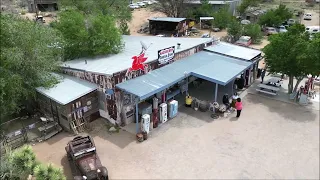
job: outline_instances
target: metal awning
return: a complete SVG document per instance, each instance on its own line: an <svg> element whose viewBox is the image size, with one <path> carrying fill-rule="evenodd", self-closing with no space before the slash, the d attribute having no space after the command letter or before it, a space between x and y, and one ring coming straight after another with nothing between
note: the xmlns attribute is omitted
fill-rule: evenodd
<svg viewBox="0 0 320 180"><path fill-rule="evenodd" d="M217 83L221 85L225 85L229 82L244 70L248 68L252 63L221 55L209 52L203 51L193 55L180 60L161 68L152 71L145 75L143 75L134 79L126 81L116 85L116 87L127 92L132 94L138 97L140 101L145 99L153 95L166 89L182 80L187 77L191 75Z"/></svg>

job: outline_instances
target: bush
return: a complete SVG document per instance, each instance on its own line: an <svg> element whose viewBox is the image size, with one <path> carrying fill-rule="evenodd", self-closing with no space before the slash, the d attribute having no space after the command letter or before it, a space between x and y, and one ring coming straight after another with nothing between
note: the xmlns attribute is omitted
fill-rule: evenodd
<svg viewBox="0 0 320 180"><path fill-rule="evenodd" d="M26 179L32 173L37 180L64 180L66 179L63 172L60 168L56 168L51 165L46 166L36 161L36 157L33 151L31 146L27 145L14 151L7 151L5 155L2 157L0 165L0 180L13 180Z"/></svg>
<svg viewBox="0 0 320 180"><path fill-rule="evenodd" d="M261 42L263 36L261 31L261 27L257 24L249 24L244 26L244 30L243 35L250 36L252 38L252 42L256 44Z"/></svg>

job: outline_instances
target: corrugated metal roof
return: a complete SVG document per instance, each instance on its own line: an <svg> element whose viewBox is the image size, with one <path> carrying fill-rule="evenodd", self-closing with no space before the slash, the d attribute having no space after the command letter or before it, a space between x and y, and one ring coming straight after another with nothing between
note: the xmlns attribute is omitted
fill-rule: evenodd
<svg viewBox="0 0 320 180"><path fill-rule="evenodd" d="M153 21L157 21L170 22L180 22L186 19L187 18L180 18L166 17L154 17L147 20Z"/></svg>
<svg viewBox="0 0 320 180"><path fill-rule="evenodd" d="M206 76L206 79L223 85L227 84L228 81L236 76L246 68L250 66L252 63L217 54L203 51L187 57L182 60L178 61L164 67L152 71L145 75L136 78L131 80L126 81L116 85L117 88L121 89L137 96L142 100L167 88L171 86L180 81L188 76L193 74L199 77Z"/></svg>
<svg viewBox="0 0 320 180"><path fill-rule="evenodd" d="M41 87L36 88L36 90L40 93L57 102L60 104L64 105L69 103L93 91L97 89L97 85L84 80L83 80L73 77L66 75L55 74L59 77L60 82L53 87L48 89Z"/></svg>
<svg viewBox="0 0 320 180"><path fill-rule="evenodd" d="M131 67L132 63L132 56L137 55L141 52L141 46L140 41L143 41L147 46L151 45L147 51L145 56L148 57L147 62L157 60L158 56L158 50L178 45L176 44L180 42L180 49L176 49L176 53L198 46L198 45L212 41L210 38L181 38L167 37L145 36L123 36L124 45L124 49L118 54L93 58L83 58L64 62L63 67L69 67L75 69L82 70L99 74L110 75L127 69ZM85 60L87 60L87 64L85 64Z"/></svg>
<svg viewBox="0 0 320 180"><path fill-rule="evenodd" d="M262 53L261 51L253 49L240 46L228 43L223 42L219 42L219 43L213 45L206 48L205 49L205 50L217 53L222 54L233 57L245 60L251 60Z"/></svg>

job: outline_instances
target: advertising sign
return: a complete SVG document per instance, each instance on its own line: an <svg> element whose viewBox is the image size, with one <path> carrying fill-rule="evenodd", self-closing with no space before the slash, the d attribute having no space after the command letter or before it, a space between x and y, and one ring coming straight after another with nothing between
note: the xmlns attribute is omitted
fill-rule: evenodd
<svg viewBox="0 0 320 180"><path fill-rule="evenodd" d="M175 52L175 46L171 46L173 47L166 48L158 51L158 61L160 65L168 63L168 62L174 58Z"/></svg>

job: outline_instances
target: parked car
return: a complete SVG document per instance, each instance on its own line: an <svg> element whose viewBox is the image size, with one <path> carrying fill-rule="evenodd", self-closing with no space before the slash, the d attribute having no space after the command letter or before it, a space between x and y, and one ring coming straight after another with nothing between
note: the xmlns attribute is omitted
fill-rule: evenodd
<svg viewBox="0 0 320 180"><path fill-rule="evenodd" d="M287 22L288 25L290 26L295 24L297 22L293 19L288 19Z"/></svg>
<svg viewBox="0 0 320 180"><path fill-rule="evenodd" d="M250 36L241 36L238 41L235 42L236 46L237 45L248 47L252 42L252 40Z"/></svg>
<svg viewBox="0 0 320 180"><path fill-rule="evenodd" d="M137 2L136 4L140 7L146 7L146 4L142 2Z"/></svg>
<svg viewBox="0 0 320 180"><path fill-rule="evenodd" d="M268 36L273 34L277 34L278 33L276 29L273 27L266 27L265 30L264 29L266 35Z"/></svg>
<svg viewBox="0 0 320 180"><path fill-rule="evenodd" d="M154 3L153 1L141 1L147 5L150 5Z"/></svg>
<svg viewBox="0 0 320 180"><path fill-rule="evenodd" d="M210 37L209 33L204 33L206 34L202 34L201 37L202 38L210 38Z"/></svg>
<svg viewBox="0 0 320 180"><path fill-rule="evenodd" d="M308 32L312 34L320 32L320 26L307 26L305 30L307 32Z"/></svg>
<svg viewBox="0 0 320 180"><path fill-rule="evenodd" d="M134 9L136 9L141 8L136 4L131 4L130 3L129 8L133 10Z"/></svg>
<svg viewBox="0 0 320 180"><path fill-rule="evenodd" d="M279 26L278 30L279 28L279 33L283 33L288 31L287 30L285 26L283 25Z"/></svg>
<svg viewBox="0 0 320 180"><path fill-rule="evenodd" d="M72 172L75 180L97 180L95 179L104 180L108 180L108 172L106 167L102 166L101 162L97 154L95 145L93 139L89 136L78 136L73 139L74 140L69 141L66 147L65 148Z"/></svg>
<svg viewBox="0 0 320 180"><path fill-rule="evenodd" d="M312 14L310 13L305 13L303 19L306 20L312 20Z"/></svg>

